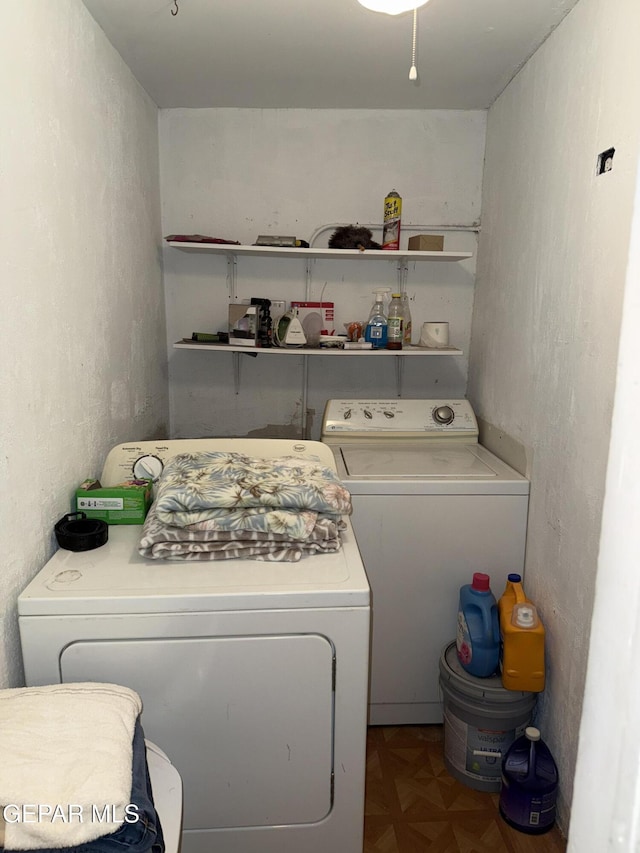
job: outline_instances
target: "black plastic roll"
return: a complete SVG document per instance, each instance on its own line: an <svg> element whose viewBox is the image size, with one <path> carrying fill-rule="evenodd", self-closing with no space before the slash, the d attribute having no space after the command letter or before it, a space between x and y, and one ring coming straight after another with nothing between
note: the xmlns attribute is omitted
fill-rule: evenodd
<svg viewBox="0 0 640 853"><path fill-rule="evenodd" d="M67 514L57 522L54 529L57 541L60 547L76 552L92 550L105 544L108 539L108 526L106 522L100 519L88 519L85 513L81 512Z"/></svg>

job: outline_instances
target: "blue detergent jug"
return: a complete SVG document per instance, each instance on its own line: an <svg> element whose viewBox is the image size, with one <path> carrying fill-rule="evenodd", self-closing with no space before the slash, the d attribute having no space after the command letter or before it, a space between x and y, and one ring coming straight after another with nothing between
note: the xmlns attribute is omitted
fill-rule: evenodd
<svg viewBox="0 0 640 853"><path fill-rule="evenodd" d="M465 670L476 677L489 677L495 673L499 663L500 635L498 609L496 600L490 589L490 577L483 573L474 573L472 583L462 586L460 590L456 647L458 659Z"/></svg>
<svg viewBox="0 0 640 853"><path fill-rule="evenodd" d="M550 750L540 737L540 731L534 727L527 727L523 736L514 741L509 748L502 762L502 784L499 806L500 814L509 825L522 832L529 834L542 834L552 829L556 819L556 806L558 782L558 770Z"/></svg>

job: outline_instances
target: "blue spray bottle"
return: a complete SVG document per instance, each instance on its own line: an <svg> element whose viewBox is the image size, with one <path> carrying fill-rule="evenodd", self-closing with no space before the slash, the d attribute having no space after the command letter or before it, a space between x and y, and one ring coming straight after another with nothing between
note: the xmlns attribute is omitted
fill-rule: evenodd
<svg viewBox="0 0 640 853"><path fill-rule="evenodd" d="M365 332L365 341L370 342L373 349L382 349L386 348L388 327L384 301L384 294L389 292L389 288L374 291L376 299L372 307L367 324Z"/></svg>

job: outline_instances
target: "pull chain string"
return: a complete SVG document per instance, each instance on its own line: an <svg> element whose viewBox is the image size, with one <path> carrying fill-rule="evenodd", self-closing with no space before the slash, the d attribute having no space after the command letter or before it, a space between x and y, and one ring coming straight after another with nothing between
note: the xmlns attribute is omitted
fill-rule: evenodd
<svg viewBox="0 0 640 853"><path fill-rule="evenodd" d="M417 29L417 8L414 8L413 15L413 26L412 49L412 63L409 74L409 80L413 81L417 80L416 55Z"/></svg>

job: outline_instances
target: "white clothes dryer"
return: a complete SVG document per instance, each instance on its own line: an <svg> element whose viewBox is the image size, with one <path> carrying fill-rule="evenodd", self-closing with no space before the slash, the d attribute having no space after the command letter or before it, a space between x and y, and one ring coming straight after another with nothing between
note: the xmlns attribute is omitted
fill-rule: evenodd
<svg viewBox="0 0 640 853"><path fill-rule="evenodd" d="M477 420L468 400L347 400L329 400L323 417L322 440L333 448L339 475L351 493L353 505L352 521L372 592L372 633L369 720L372 725L425 724L442 722L442 706L439 688L439 661L443 648L456 637L459 589L478 571L488 573L496 599L503 593L508 572L523 572L530 482L479 444Z"/></svg>
<svg viewBox="0 0 640 853"><path fill-rule="evenodd" d="M184 789L182 853L279 853L286 851L361 853L363 841L364 790L369 634L369 586L349 522L339 552L312 556L295 563L242 560L184 563L145 559L137 554L140 526L110 526L107 544L81 554L59 549L19 597L18 615L27 685L94 680L119 683L133 688L142 696L144 733L164 749L182 778ZM204 439L133 442L111 450L100 481L107 485L135 476L158 477L167 459L178 453L196 450L232 450L267 458L290 455L318 459L334 469L333 452L321 442L247 439Z"/></svg>

